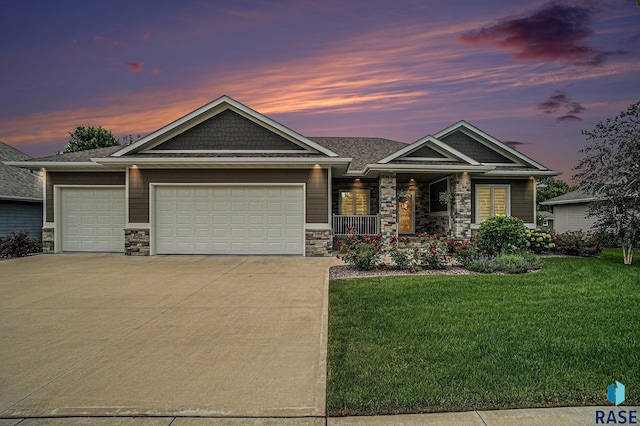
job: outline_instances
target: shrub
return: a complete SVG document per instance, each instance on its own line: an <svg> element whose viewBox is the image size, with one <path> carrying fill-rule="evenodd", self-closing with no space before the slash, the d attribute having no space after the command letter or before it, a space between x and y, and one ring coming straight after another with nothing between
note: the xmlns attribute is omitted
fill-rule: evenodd
<svg viewBox="0 0 640 426"><path fill-rule="evenodd" d="M447 266L448 247L445 239L437 235L433 235L425 233L419 233L415 235L420 238L420 243L415 253L415 259L418 267L424 269L445 269Z"/></svg>
<svg viewBox="0 0 640 426"><path fill-rule="evenodd" d="M410 239L407 237L395 237L395 236L390 239L391 248L389 250L389 254L393 262L395 268L401 270L413 270L416 266L415 258L416 250L410 246Z"/></svg>
<svg viewBox="0 0 640 426"><path fill-rule="evenodd" d="M495 260L494 265L496 270L510 274L516 274L525 273L530 270L534 269L538 269L542 266L540 262L533 254L526 252L520 252L522 253L506 254L499 255Z"/></svg>
<svg viewBox="0 0 640 426"><path fill-rule="evenodd" d="M471 271L485 273L491 273L496 270L495 265L496 257L492 255L486 254L479 254L470 256L465 264L466 268Z"/></svg>
<svg viewBox="0 0 640 426"><path fill-rule="evenodd" d="M502 216L495 216L486 220L481 224L478 236L479 240L478 247L490 254L514 253L520 251L525 245L525 233L526 229L523 220L514 217Z"/></svg>
<svg viewBox="0 0 640 426"><path fill-rule="evenodd" d="M39 252L41 248L39 242L29 237L29 231L21 231L17 233L13 232L4 237L0 237L0 258L17 257L23 257L31 253Z"/></svg>
<svg viewBox="0 0 640 426"><path fill-rule="evenodd" d="M544 253L548 251L554 245L551 241L552 235L543 231L539 228L538 228L534 230L527 229L525 232L525 243L526 249L534 253Z"/></svg>
<svg viewBox="0 0 640 426"><path fill-rule="evenodd" d="M602 253L604 246L597 237L590 236L582 231L571 231L560 234L553 235L552 241L555 250L563 254L576 256L589 257L594 257L598 256Z"/></svg>
<svg viewBox="0 0 640 426"><path fill-rule="evenodd" d="M449 254L457 261L463 265L466 265L469 260L472 256L476 256L481 253L477 245L478 241L477 237L474 237L468 240L452 241L448 241Z"/></svg>
<svg viewBox="0 0 640 426"><path fill-rule="evenodd" d="M363 236L355 235L355 229L349 229L350 234L347 237L345 242L339 245L343 256L337 256L347 263L354 266L359 270L371 270L379 264L381 256L381 233L374 236L366 235Z"/></svg>

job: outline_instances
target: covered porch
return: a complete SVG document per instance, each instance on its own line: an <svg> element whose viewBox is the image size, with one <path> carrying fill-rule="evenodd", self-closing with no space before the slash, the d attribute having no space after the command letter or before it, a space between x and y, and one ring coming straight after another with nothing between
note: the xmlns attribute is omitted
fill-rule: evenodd
<svg viewBox="0 0 640 426"><path fill-rule="evenodd" d="M393 173L383 174L376 178L337 178L332 181L332 230L334 237L344 236L352 229L359 235L380 233L388 237L396 235L414 235L418 232L437 234L453 239L469 238L471 234L471 181L468 173L421 173ZM440 202L448 198L450 202Z"/></svg>

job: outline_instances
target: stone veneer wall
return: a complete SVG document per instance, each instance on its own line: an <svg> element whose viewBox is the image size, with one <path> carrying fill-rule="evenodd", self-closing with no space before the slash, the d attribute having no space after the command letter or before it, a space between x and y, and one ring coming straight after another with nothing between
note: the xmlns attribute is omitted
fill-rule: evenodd
<svg viewBox="0 0 640 426"><path fill-rule="evenodd" d="M42 245L43 253L48 254L55 253L55 239L54 228L42 228Z"/></svg>
<svg viewBox="0 0 640 426"><path fill-rule="evenodd" d="M333 240L331 230L305 230L305 255L311 257L317 257L332 256L332 246Z"/></svg>
<svg viewBox="0 0 640 426"><path fill-rule="evenodd" d="M389 238L397 235L397 207L396 184L396 173L391 174L381 175L379 178L379 185L380 197L379 204L380 226L380 230L383 237Z"/></svg>
<svg viewBox="0 0 640 426"><path fill-rule="evenodd" d="M453 194L453 198L451 206L452 225L449 237L456 239L466 239L471 237L471 181L468 173L460 173L453 176L451 183L451 190Z"/></svg>
<svg viewBox="0 0 640 426"><path fill-rule="evenodd" d="M145 228L146 229L125 229L125 255L144 256L150 256L150 230Z"/></svg>

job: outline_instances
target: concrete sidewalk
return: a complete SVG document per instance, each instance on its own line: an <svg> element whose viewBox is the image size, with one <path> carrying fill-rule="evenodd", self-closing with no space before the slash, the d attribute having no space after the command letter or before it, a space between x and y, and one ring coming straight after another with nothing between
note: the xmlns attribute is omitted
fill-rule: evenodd
<svg viewBox="0 0 640 426"><path fill-rule="evenodd" d="M152 417L68 418L39 418L0 420L0 426L43 426L84 425L113 426L117 425L130 426L238 426L242 425L255 426L370 426L417 426L422 425L447 426L579 426L596 424L595 410L613 411L619 416L620 411L640 410L640 407L630 407L622 406L616 407L606 406L604 407L570 407L484 411L385 416L328 418L319 417L277 418L238 418ZM626 424L638 424L630 423L628 413ZM621 423L620 416L617 424Z"/></svg>

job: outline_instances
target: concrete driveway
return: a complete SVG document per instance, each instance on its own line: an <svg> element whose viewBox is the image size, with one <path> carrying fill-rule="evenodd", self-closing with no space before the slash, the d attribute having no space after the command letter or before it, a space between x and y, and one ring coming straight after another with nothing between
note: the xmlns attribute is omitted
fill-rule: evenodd
<svg viewBox="0 0 640 426"><path fill-rule="evenodd" d="M128 257L114 254L59 254L0 261L0 418L76 416L238 416L312 417L325 415L326 373L327 269L336 259L288 257L192 256Z"/></svg>

